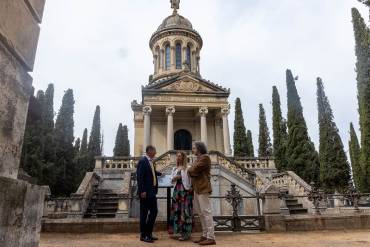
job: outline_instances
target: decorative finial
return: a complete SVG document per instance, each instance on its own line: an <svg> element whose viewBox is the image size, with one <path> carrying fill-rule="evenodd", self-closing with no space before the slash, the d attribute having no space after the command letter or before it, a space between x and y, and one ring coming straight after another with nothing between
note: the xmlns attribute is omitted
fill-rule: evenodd
<svg viewBox="0 0 370 247"><path fill-rule="evenodd" d="M174 9L173 14L177 14L177 11L180 7L180 0L170 0L171 4L171 8Z"/></svg>

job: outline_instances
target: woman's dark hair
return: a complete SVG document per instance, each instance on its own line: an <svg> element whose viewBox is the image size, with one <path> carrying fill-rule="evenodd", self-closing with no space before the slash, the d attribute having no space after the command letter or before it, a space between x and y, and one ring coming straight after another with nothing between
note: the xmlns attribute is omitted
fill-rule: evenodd
<svg viewBox="0 0 370 247"><path fill-rule="evenodd" d="M195 148L199 151L200 154L207 154L208 152L207 148L204 142L195 142L194 144Z"/></svg>

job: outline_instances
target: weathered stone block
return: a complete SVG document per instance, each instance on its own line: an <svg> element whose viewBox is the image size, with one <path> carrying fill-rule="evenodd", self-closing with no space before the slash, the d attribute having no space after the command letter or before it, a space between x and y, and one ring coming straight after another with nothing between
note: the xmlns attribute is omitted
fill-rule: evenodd
<svg viewBox="0 0 370 247"><path fill-rule="evenodd" d="M29 6L31 11L36 19L39 23L42 21L42 18L44 10L45 0L25 0L25 1L28 5Z"/></svg>
<svg viewBox="0 0 370 247"><path fill-rule="evenodd" d="M38 245L41 228L41 219L43 212L43 205L45 193L45 190L39 186L31 185L23 181L0 177L0 241L2 247L37 247Z"/></svg>
<svg viewBox="0 0 370 247"><path fill-rule="evenodd" d="M29 97L33 90L31 85L32 83L32 79L19 63L10 53L0 41L0 176L10 177L15 179L17 178L19 162L20 158L28 106ZM0 12L2 11L1 8L2 1L0 1Z"/></svg>
<svg viewBox="0 0 370 247"><path fill-rule="evenodd" d="M25 67L29 71L33 70L34 63L40 28L36 20L24 0L0 0L0 40L10 51Z"/></svg>

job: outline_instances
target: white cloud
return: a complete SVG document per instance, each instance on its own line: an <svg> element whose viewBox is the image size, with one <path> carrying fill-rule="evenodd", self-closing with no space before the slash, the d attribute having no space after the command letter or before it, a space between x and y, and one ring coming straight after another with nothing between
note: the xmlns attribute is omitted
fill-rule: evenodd
<svg viewBox="0 0 370 247"><path fill-rule="evenodd" d="M230 100L233 104L235 97L241 97L248 129L252 129L256 149L258 136L258 104L263 102L271 127L271 87L276 84L281 94L284 112L286 113L285 69L290 68L300 77L297 85L302 101L311 138L318 144L318 134L316 100L316 76L322 77L345 145L347 146L349 122L353 121L357 127L358 118L356 93L354 43L350 10L354 5L361 10L364 17L368 16L368 10L354 0L263 0L235 0L231 1L213 0L182 0L180 13L189 19L204 38L204 47L201 54L201 76L232 89ZM152 56L148 46L149 38L165 17L171 13L169 1L89 0L49 0L46 5L35 68L33 75L35 88L44 90L49 82L55 83L56 93L55 109L58 110L64 89L73 88L76 100L75 127L75 137L81 136L84 128L91 128L95 105L102 105L102 125L105 136L105 154L112 154L116 130L120 121L129 126L131 140L133 144L133 114L129 105L133 99L141 99L141 85L146 84L152 71ZM231 113L230 120L232 126L234 117Z"/></svg>

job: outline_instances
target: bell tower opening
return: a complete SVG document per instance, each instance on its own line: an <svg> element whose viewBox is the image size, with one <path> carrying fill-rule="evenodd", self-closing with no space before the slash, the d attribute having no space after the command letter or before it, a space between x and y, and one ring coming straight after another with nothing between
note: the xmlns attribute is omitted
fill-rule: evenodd
<svg viewBox="0 0 370 247"><path fill-rule="evenodd" d="M188 151L192 149L192 136L190 132L184 129L179 129L181 130L176 131L174 135L174 149L177 150L181 150Z"/></svg>

